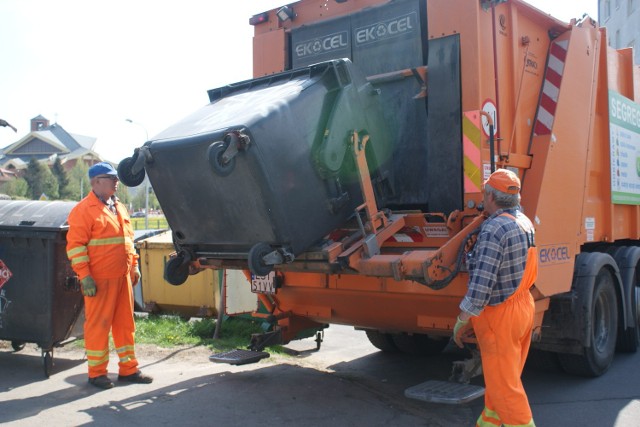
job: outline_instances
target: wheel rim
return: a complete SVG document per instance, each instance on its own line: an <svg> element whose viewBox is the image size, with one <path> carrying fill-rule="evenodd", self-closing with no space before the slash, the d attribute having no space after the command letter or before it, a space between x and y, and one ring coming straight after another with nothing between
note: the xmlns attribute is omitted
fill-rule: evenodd
<svg viewBox="0 0 640 427"><path fill-rule="evenodd" d="M594 321L594 340L593 344L595 349L600 353L606 352L608 344L610 340L610 325L613 320L611 318L612 314L610 309L611 305L607 294L603 292L604 293L599 293L595 306L593 323Z"/></svg>
<svg viewBox="0 0 640 427"><path fill-rule="evenodd" d="M636 317L636 327L640 329L640 287L636 286L635 289L635 297Z"/></svg>
<svg viewBox="0 0 640 427"><path fill-rule="evenodd" d="M635 322L636 338L639 343L640 343L640 287L636 286L635 288L634 286L635 310L635 317L636 315Z"/></svg>

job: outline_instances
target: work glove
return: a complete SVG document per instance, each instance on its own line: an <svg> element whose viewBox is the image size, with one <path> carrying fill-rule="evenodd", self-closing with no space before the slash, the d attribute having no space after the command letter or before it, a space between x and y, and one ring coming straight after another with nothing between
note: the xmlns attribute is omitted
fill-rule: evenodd
<svg viewBox="0 0 640 427"><path fill-rule="evenodd" d="M470 330L472 326L469 319L465 320L461 320L459 316L458 316L453 332L453 339L458 347L463 348L462 337Z"/></svg>
<svg viewBox="0 0 640 427"><path fill-rule="evenodd" d="M85 278L81 279L82 291L83 296L92 297L96 295L97 289L96 284L94 280L91 276L86 276Z"/></svg>
<svg viewBox="0 0 640 427"><path fill-rule="evenodd" d="M130 272L130 277L132 286L136 286L138 283L141 276L140 272L138 267L136 266L137 267L133 267Z"/></svg>

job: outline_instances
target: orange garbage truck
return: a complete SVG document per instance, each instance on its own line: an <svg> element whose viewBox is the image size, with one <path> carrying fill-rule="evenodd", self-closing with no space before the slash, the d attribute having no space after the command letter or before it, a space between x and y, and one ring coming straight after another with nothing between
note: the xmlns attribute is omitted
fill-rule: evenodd
<svg viewBox="0 0 640 427"><path fill-rule="evenodd" d="M605 373L617 351L636 352L640 339L640 68L633 65L631 49L611 49L606 30L588 15L566 24L520 0L303 0L250 17L254 28L253 79L209 90L210 103L148 141L118 166L123 183L135 186L147 173L171 227L176 254L167 264L164 277L175 286L205 268L246 270L250 285L265 309L255 314L271 324L269 332L252 340L252 350L260 351L269 344L293 341L306 331L340 323L363 330L373 345L384 351L439 352L448 344L468 279L465 257L482 222L482 183L495 168L508 168L522 179L522 211L534 222L540 271L532 291L536 308L532 347L539 356L556 358L567 372L591 377Z"/></svg>

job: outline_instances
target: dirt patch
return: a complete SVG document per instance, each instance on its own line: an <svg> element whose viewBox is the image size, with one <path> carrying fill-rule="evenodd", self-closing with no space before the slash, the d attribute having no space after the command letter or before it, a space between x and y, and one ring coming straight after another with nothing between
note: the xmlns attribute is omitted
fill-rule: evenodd
<svg viewBox="0 0 640 427"><path fill-rule="evenodd" d="M147 360L159 360L163 359L169 361L174 360L178 360L182 363L186 361L196 363L210 363L207 357L211 354L211 350L204 346L176 346L168 348L162 347L152 344L136 344L136 351L138 359L142 361ZM76 343L70 343L64 346L53 348L55 357L67 357L71 359L80 359L84 358L84 349ZM36 344L28 343L19 352L25 354L30 354L41 355L41 350ZM0 340L0 351L7 352L13 352L11 341L4 341ZM113 348L111 353L114 354Z"/></svg>

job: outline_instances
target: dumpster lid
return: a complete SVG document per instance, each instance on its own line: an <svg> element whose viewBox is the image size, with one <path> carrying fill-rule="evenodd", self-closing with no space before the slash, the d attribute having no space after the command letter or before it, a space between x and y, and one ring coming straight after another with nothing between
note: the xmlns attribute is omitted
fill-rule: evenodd
<svg viewBox="0 0 640 427"><path fill-rule="evenodd" d="M76 202L52 201L8 201L0 200L0 230L10 228L48 230L68 229L67 217L72 208L78 203Z"/></svg>
<svg viewBox="0 0 640 427"><path fill-rule="evenodd" d="M173 241L172 234L171 230L164 229L157 233L139 239L135 241L136 248L159 249L173 248Z"/></svg>
<svg viewBox="0 0 640 427"><path fill-rule="evenodd" d="M137 241L143 240L155 235L166 232L168 230L166 229L145 229L141 230L134 230L134 242L139 242Z"/></svg>

